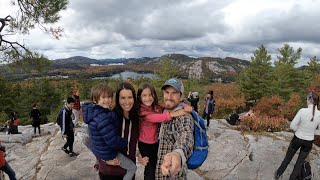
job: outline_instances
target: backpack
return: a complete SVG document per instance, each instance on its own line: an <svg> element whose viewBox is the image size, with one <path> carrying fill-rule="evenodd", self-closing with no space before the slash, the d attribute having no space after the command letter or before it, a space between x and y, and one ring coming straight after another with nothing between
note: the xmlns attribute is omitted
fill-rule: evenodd
<svg viewBox="0 0 320 180"><path fill-rule="evenodd" d="M198 113L193 110L192 110L191 114L194 120L194 142L193 153L187 162L187 165L189 169L195 169L202 165L205 160L206 160L208 153L208 140L206 132L205 122L203 118L202 117L198 115Z"/></svg>
<svg viewBox="0 0 320 180"><path fill-rule="evenodd" d="M310 163L308 161L304 161L304 163L301 169L301 171L300 175L297 180L311 180L312 176Z"/></svg>
<svg viewBox="0 0 320 180"><path fill-rule="evenodd" d="M60 114L62 114L62 110L60 110L56 118L56 122L61 128L61 120L62 122Z"/></svg>

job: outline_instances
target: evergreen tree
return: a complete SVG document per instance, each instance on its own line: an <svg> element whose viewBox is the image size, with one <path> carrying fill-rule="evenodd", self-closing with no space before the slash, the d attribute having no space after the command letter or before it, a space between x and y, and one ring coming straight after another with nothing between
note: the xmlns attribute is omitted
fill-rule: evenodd
<svg viewBox="0 0 320 180"><path fill-rule="evenodd" d="M287 44L285 44L282 48L278 48L278 52L281 54L277 56L278 60L279 61L275 61L275 66L273 76L273 81L272 85L274 94L276 94L280 96L286 100L288 100L291 94L291 93L295 92L302 93L305 87L305 82L303 79L302 73L298 70L295 66L300 58L302 49L299 47L296 52L295 52L293 48Z"/></svg>
<svg viewBox="0 0 320 180"><path fill-rule="evenodd" d="M161 79L166 80L173 77L177 77L179 75L179 71L173 63L172 60L166 57L165 59L161 60L160 68L158 72Z"/></svg>
<svg viewBox="0 0 320 180"><path fill-rule="evenodd" d="M241 89L241 90L245 95L247 99L256 100L260 99L262 97L270 94L271 92L271 77L272 71L271 62L271 55L269 55L266 49L262 44L253 54L250 65L241 72L236 80Z"/></svg>
<svg viewBox="0 0 320 180"><path fill-rule="evenodd" d="M313 79L318 75L319 75L320 71L320 63L319 58L318 60L316 56L312 57L314 58L310 58L310 62L308 62L308 65L305 70L305 73L308 80L308 82Z"/></svg>

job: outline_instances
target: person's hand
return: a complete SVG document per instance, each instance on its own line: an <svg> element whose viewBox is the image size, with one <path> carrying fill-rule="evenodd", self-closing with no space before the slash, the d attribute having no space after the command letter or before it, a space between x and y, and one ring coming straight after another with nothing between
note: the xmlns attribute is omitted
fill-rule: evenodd
<svg viewBox="0 0 320 180"><path fill-rule="evenodd" d="M63 135L62 137L63 139L67 138L67 135Z"/></svg>
<svg viewBox="0 0 320 180"><path fill-rule="evenodd" d="M180 116L185 115L185 110L183 109L179 109L181 110L175 111L170 112L170 116L171 118Z"/></svg>
<svg viewBox="0 0 320 180"><path fill-rule="evenodd" d="M189 105L185 104L184 107L184 111L187 113L191 113L193 109L193 107Z"/></svg>
<svg viewBox="0 0 320 180"><path fill-rule="evenodd" d="M146 156L142 158L141 154L139 154L138 157L138 162L144 166L146 166L149 161L149 158Z"/></svg>
<svg viewBox="0 0 320 180"><path fill-rule="evenodd" d="M181 157L179 153L177 152L169 152L171 153L167 153L164 157L164 159L161 166L161 170L163 175L166 176L170 176L170 177L174 176L180 172L182 164L181 163Z"/></svg>
<svg viewBox="0 0 320 180"><path fill-rule="evenodd" d="M116 158L112 160L105 161L107 165L115 166L119 166L120 164L120 163L119 159Z"/></svg>

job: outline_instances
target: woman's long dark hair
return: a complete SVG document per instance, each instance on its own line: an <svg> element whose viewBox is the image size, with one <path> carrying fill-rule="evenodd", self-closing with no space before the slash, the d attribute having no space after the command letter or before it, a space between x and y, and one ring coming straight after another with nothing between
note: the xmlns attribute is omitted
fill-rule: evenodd
<svg viewBox="0 0 320 180"><path fill-rule="evenodd" d="M313 108L311 121L315 120L314 119L315 109L318 105L319 101L319 95L318 97L315 93L311 92L310 92L307 97L307 101L308 100L313 104Z"/></svg>
<svg viewBox="0 0 320 180"><path fill-rule="evenodd" d="M138 105L140 106L142 104L141 97L142 91L147 88L149 88L154 99L153 103L152 104L152 108L154 109L158 104L158 99L155 88L154 87L154 86L149 83L145 83L141 84L138 90L137 97Z"/></svg>
<svg viewBox="0 0 320 180"><path fill-rule="evenodd" d="M116 112L119 118L119 119L123 119L124 115L123 114L123 110L120 105L119 100L120 95L120 91L124 89L129 90L131 91L133 96L134 102L132 109L129 112L129 119L132 120L133 124L139 123L138 118L138 104L136 96L136 93L134 88L130 83L126 82L123 82L119 84L117 88L116 93L115 106L113 110Z"/></svg>

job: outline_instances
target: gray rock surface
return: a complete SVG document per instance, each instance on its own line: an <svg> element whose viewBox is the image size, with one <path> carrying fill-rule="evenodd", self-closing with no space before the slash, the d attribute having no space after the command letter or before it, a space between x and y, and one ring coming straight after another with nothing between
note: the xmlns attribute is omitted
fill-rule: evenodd
<svg viewBox="0 0 320 180"><path fill-rule="evenodd" d="M284 157L293 133L288 132L268 133L256 133L244 134L238 131L224 120L211 120L210 126L208 132L210 151L207 159L201 167L194 171L189 170L188 179L192 180L203 179L245 180L271 180L276 169L280 164ZM77 180L98 179L98 173L94 170L95 156L88 150L87 145L89 141L87 129L85 125L76 129L76 134L74 148L75 152L80 154L76 157L70 157L60 149L66 141L61 138L59 127L51 123L41 126L42 133L41 136L34 136L32 126L19 126L19 130L23 134L11 135L0 134L0 140L7 149L7 160L16 173L18 179L56 180L71 179ZM320 148L315 146L309 156L313 174L315 180L320 179ZM297 154L284 173L283 179L288 179L297 157ZM138 167L136 174L136 179L143 180L143 166L137 163Z"/></svg>

